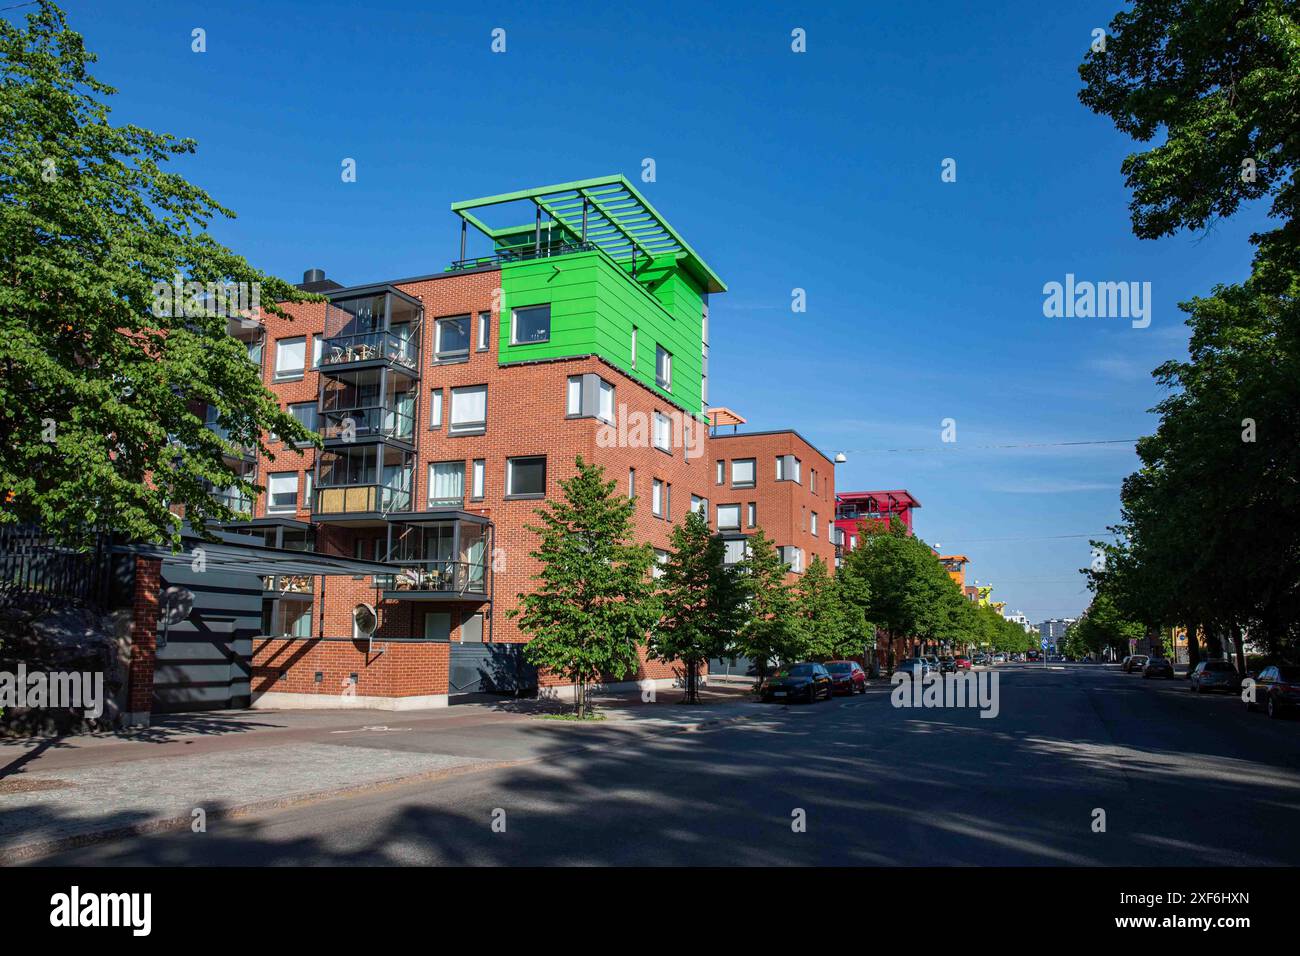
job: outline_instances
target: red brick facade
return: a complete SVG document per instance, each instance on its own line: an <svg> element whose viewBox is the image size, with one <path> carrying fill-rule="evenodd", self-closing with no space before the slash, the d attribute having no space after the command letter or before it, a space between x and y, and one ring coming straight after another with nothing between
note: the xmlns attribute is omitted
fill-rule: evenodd
<svg viewBox="0 0 1300 956"><path fill-rule="evenodd" d="M423 637L425 612L453 612L451 641L461 640L461 613L484 613L484 640L519 643L527 639L507 613L530 587L538 564L530 555L537 538L525 529L543 500L508 498L505 493L507 458L537 455L546 456L546 498L558 497L560 481L576 473L576 457L602 465L620 493L629 493L630 471L634 469L637 501L634 522L636 536L660 549L667 549L672 526L683 518L694 494L706 498L711 494L706 425L692 422L693 432L682 435L682 412L610 364L595 356L498 366L496 296L500 272L486 271L394 284L403 292L420 299L424 307L417 426L417 448L412 505L417 512L427 507L430 463L462 460L466 466L464 510L490 518L494 527L492 561L493 603L384 600L371 581L333 577L315 582L311 635L328 640L260 639L254 658L253 693L338 694L352 673L358 674L356 696L405 696L447 693L446 647L433 659ZM326 309L321 303L285 307L292 318L267 317L263 353L263 381L287 405L317 400L320 373L310 367L315 336L322 335ZM615 423L566 415L567 380L591 372L615 386ZM299 477L298 509L282 517L312 520L305 482L315 466L315 450L272 444L273 458L260 458L257 478L264 486L270 473L296 471ZM487 385L487 426L483 434L452 436L448 427L450 388ZM438 317L473 315L474 338L468 360L444 364L434 361L434 328ZM372 540L386 541L385 527L349 528L318 521L317 550L353 557L360 540L364 557L374 556ZM300 378L275 380L276 354L280 340L307 336L308 367ZM387 648L380 657L365 654L368 643L351 641L351 609L363 602L378 608L380 622L373 646ZM649 424L656 410L674 421L670 453L653 447ZM635 679L672 679L676 673L672 664L645 660ZM430 392L442 390L443 412L440 428L430 427ZM485 461L483 497L472 498L472 461ZM491 314L488 349L477 350L478 315ZM652 513L653 482L661 481L662 516ZM254 517L267 517L266 495L255 503ZM564 683L558 675L542 674L543 686Z"/></svg>
<svg viewBox="0 0 1300 956"><path fill-rule="evenodd" d="M753 504L755 522L776 546L800 548L803 569L818 555L830 570L835 568L833 533L835 510L834 462L793 431L780 431L714 435L709 444L709 473L711 506L715 518L718 505L740 504L742 533L751 533L750 508ZM752 487L737 486L733 480L736 461L754 461L754 483ZM792 475L778 480L777 458L791 455L799 461L797 481ZM718 463L722 465L722 482L718 482Z"/></svg>

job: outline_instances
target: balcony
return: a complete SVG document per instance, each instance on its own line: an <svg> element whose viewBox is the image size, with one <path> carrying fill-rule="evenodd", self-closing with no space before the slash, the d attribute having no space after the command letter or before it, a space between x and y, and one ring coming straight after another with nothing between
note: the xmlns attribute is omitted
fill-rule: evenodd
<svg viewBox="0 0 1300 956"><path fill-rule="evenodd" d="M415 380L402 372L373 368L341 371L334 377L322 377L318 413L319 431L326 444L376 441L397 442L413 449L417 414L417 385Z"/></svg>
<svg viewBox="0 0 1300 956"><path fill-rule="evenodd" d="M389 368L415 378L419 376L422 306L418 300L389 286L380 286L336 298L327 304L319 369L326 376L345 369L370 368Z"/></svg>
<svg viewBox="0 0 1300 956"><path fill-rule="evenodd" d="M492 578L488 557L494 528L486 518L458 511L441 513L433 512L416 516L405 516L389 525L388 555L387 562L395 567L394 574L382 581L377 578L376 585L383 587L385 599L426 601L459 600L486 602L491 600Z"/></svg>
<svg viewBox="0 0 1300 956"><path fill-rule="evenodd" d="M312 509L314 520L361 526L383 525L389 514L410 511L412 506L411 490L414 471L414 452L385 443L363 444L348 443L338 447L329 447L319 452Z"/></svg>

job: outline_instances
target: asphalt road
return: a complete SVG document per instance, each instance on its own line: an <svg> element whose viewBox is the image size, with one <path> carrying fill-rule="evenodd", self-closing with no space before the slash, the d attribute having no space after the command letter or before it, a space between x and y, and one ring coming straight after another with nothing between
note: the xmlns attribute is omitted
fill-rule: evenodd
<svg viewBox="0 0 1300 956"><path fill-rule="evenodd" d="M311 864L636 865L1300 865L1300 721L1247 713L1238 698L1189 694L1185 680L1151 681L1101 665L1011 665L999 668L1000 712L995 719L980 718L976 709L899 709L882 683L865 696L810 705L770 706L760 717L713 729L635 741L611 732L609 746L532 762L236 820L210 822L208 833L173 832L83 848L42 862L62 865ZM403 744L435 752L438 738L433 734ZM1105 812L1105 831L1095 832L1096 810Z"/></svg>

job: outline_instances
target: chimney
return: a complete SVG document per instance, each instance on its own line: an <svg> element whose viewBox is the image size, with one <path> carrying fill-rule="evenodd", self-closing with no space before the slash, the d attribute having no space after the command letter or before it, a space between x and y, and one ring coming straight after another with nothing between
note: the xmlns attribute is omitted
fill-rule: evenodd
<svg viewBox="0 0 1300 956"><path fill-rule="evenodd" d="M321 282L325 280L325 273L323 269L313 268L305 271L303 277L303 285L307 284Z"/></svg>

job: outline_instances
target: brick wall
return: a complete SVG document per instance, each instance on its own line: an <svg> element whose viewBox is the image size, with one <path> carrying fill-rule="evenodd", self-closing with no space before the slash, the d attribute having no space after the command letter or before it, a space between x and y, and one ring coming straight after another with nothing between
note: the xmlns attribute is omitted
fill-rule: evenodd
<svg viewBox="0 0 1300 956"><path fill-rule="evenodd" d="M152 710L154 677L156 658L158 617L161 585L161 560L154 558L137 557L135 561L133 591L133 613L131 625L131 651L128 673L127 712L134 715L147 714Z"/></svg>
<svg viewBox="0 0 1300 956"><path fill-rule="evenodd" d="M268 692L346 696L404 697L448 693L449 671L449 646L446 642L423 641L376 641L372 651L366 641L302 639L278 639L261 637L254 641L252 669L252 691L255 698Z"/></svg>

